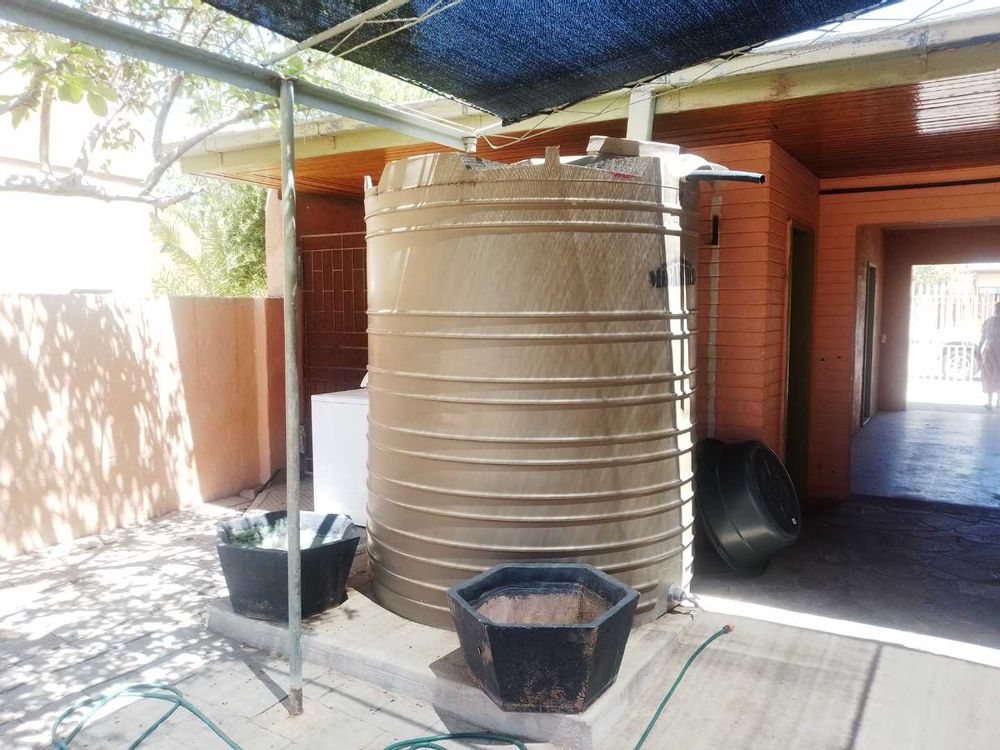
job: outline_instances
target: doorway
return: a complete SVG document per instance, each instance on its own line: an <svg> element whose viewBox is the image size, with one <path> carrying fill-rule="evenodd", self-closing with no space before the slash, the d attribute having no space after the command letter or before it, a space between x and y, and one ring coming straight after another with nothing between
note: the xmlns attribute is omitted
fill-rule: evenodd
<svg viewBox="0 0 1000 750"><path fill-rule="evenodd" d="M800 497L806 497L807 479L809 411L810 369L812 349L812 329L815 257L813 233L792 227L789 257L788 318L785 429L785 464Z"/></svg>
<svg viewBox="0 0 1000 750"><path fill-rule="evenodd" d="M931 406L946 406L974 412L983 404L977 348L982 324L991 314L1000 290L1000 264L981 263L977 264L948 264L914 265L912 269L907 364L907 409Z"/></svg>
<svg viewBox="0 0 1000 750"><path fill-rule="evenodd" d="M871 374L869 356L870 329L866 310L861 429L852 440L852 492L858 496L881 497L993 508L1000 507L1000 422L997 412L985 410L977 347L983 322L991 314L1000 293L1000 263L912 264L906 277L890 281L899 289L886 299L896 300L905 317L888 335L904 336L905 348L900 348L904 365L899 385L905 386L905 408L881 410L868 418L864 389Z"/></svg>

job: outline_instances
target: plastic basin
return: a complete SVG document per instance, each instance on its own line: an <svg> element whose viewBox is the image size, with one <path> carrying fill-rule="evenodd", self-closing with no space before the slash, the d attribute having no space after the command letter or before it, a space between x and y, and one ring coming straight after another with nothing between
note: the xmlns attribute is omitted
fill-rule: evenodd
<svg viewBox="0 0 1000 750"><path fill-rule="evenodd" d="M504 711L577 713L584 710L615 682L640 594L588 564L508 564L495 567L449 590L448 598L464 658L476 683Z"/></svg>
<svg viewBox="0 0 1000 750"><path fill-rule="evenodd" d="M288 622L287 543L287 512L280 511L221 522L217 525L217 550L234 612L253 618ZM306 617L342 603L346 597L346 585L361 533L346 515L316 513L300 511L302 616Z"/></svg>

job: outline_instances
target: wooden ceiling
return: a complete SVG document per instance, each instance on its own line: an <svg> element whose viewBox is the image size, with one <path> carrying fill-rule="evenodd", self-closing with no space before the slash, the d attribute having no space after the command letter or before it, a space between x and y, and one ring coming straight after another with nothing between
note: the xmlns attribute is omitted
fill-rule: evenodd
<svg viewBox="0 0 1000 750"><path fill-rule="evenodd" d="M820 178L831 178L1000 164L1000 70L909 85L857 92L729 106L656 116L653 139L696 149L704 146L770 139L776 142ZM301 159L297 164L297 183L301 191L361 196L364 175L377 180L386 161L445 149L430 143ZM481 141L478 156L506 162L541 156L546 145L561 145L564 154L582 153L591 134L624 136L623 119L569 126L495 150ZM281 183L277 164L268 169L218 175L275 187ZM496 146L506 142L496 138Z"/></svg>

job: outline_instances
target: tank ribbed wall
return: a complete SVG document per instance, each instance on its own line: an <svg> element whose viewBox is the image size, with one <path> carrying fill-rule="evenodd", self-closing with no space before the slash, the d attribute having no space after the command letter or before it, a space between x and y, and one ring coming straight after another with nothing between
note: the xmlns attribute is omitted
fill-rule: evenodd
<svg viewBox="0 0 1000 750"><path fill-rule="evenodd" d="M646 621L666 610L669 584L688 585L691 565L693 336L697 187L670 178L668 163L677 148L660 145L659 156L599 157L565 165L551 152L544 163L500 165L455 154L432 155L391 163L367 197L369 308L369 549L376 596L386 607L410 619L437 626L451 626L445 589L495 564L509 561L590 562L641 592L637 621Z"/></svg>

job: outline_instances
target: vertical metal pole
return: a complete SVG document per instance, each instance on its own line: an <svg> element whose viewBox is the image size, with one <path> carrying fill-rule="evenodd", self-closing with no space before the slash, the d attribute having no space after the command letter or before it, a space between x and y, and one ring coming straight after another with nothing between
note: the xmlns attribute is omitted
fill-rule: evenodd
<svg viewBox="0 0 1000 750"><path fill-rule="evenodd" d="M626 131L626 139L648 141L652 140L652 135L656 104L656 92L651 86L639 85L632 88L629 98L629 104Z"/></svg>
<svg viewBox="0 0 1000 750"><path fill-rule="evenodd" d="M288 710L292 715L301 713L303 680L301 641L301 570L299 504L300 499L299 366L297 334L297 297L299 281L299 261L297 249L294 140L294 81L286 79L281 82L280 97L280 134L281 156L284 279L284 327L286 430L288 602L289 670L289 687Z"/></svg>

